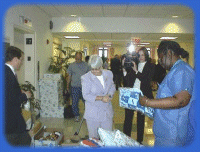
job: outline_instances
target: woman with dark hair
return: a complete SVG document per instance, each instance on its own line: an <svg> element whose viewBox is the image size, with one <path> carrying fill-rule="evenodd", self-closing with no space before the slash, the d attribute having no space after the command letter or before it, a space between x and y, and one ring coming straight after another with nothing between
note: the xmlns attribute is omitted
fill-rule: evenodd
<svg viewBox="0 0 200 152"><path fill-rule="evenodd" d="M181 56L181 57L184 61L188 63L189 61L189 53L187 51L183 50L183 52Z"/></svg>
<svg viewBox="0 0 200 152"><path fill-rule="evenodd" d="M194 114L194 103L195 99L194 94L194 89L195 73L193 69L185 62L180 58L184 53L184 49L182 49L178 43L173 41L162 41L159 46L157 52L158 54L159 62L165 69L170 71L168 73L160 85L157 94L156 99L149 99L149 97L140 97L140 104L144 106L155 108L154 119L153 131L155 136L155 146L183 146L188 144L192 142L194 138L195 127Z"/></svg>
<svg viewBox="0 0 200 152"><path fill-rule="evenodd" d="M154 66L151 62L150 64L148 50L144 47L143 47L139 49L138 54L138 66L133 60L133 64L132 68L127 70L127 73L124 79L125 79L125 83L126 85L124 87L138 88L139 89L143 92L144 95L151 99L153 99L153 95L152 91L151 84L150 85L154 72ZM131 137L132 124L134 112L134 110L126 109L125 110L125 118L123 132L127 135ZM140 143L142 143L143 139L144 129L144 123L145 117L142 113L138 111L137 114L137 141Z"/></svg>

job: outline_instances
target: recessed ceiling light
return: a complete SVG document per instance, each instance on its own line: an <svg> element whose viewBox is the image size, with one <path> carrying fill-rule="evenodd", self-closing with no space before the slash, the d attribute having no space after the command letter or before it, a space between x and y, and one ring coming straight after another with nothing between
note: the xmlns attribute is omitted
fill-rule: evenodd
<svg viewBox="0 0 200 152"><path fill-rule="evenodd" d="M139 43L142 45L147 45L151 43L149 43Z"/></svg>
<svg viewBox="0 0 200 152"><path fill-rule="evenodd" d="M79 36L63 36L67 39L74 39L81 38Z"/></svg>
<svg viewBox="0 0 200 152"><path fill-rule="evenodd" d="M179 37L162 37L159 39L166 39L164 40L168 39L167 40L173 39L177 39Z"/></svg>
<svg viewBox="0 0 200 152"><path fill-rule="evenodd" d="M71 15L71 17L76 17L76 15Z"/></svg>
<svg viewBox="0 0 200 152"><path fill-rule="evenodd" d="M178 18L180 16L171 16L174 18Z"/></svg>

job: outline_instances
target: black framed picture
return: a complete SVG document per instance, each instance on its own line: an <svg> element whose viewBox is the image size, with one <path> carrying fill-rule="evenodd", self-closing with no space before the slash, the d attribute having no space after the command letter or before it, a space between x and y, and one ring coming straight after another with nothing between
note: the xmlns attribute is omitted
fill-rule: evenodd
<svg viewBox="0 0 200 152"><path fill-rule="evenodd" d="M32 38L26 38L26 44L32 44Z"/></svg>

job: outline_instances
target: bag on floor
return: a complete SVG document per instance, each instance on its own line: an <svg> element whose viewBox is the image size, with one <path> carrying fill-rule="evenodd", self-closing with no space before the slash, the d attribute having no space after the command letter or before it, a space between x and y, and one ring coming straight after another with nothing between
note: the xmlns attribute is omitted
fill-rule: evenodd
<svg viewBox="0 0 200 152"><path fill-rule="evenodd" d="M68 105L64 107L64 118L67 118L65 119L70 118L74 118L74 115L72 111L72 106L70 105Z"/></svg>

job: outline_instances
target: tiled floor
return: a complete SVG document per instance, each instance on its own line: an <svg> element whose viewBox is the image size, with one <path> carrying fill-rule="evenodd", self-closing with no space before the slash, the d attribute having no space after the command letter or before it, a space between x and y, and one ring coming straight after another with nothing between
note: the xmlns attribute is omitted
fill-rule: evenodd
<svg viewBox="0 0 200 152"><path fill-rule="evenodd" d="M52 118L40 118L40 121L43 123L41 124L47 126L45 127L54 128L62 128L64 133L65 138L64 145L68 146L72 145L78 145L73 143L70 140L71 138L76 139L78 139L86 137L88 134L87 128L86 125L86 121L84 120L82 125L78 136L74 136L75 133L79 128L81 120L80 122L75 122L73 118L72 119ZM114 122L113 129L118 129L122 131L123 127L124 117L124 109L120 107L119 106L119 95L118 91L116 91L112 100L113 107L114 111ZM154 136L152 131L152 127L153 121L147 117L145 117L145 121L144 138L143 145L148 146L153 146L154 142ZM132 131L132 135L131 137L136 140L136 115L138 114L134 114L133 126ZM82 118L84 111L84 106L82 101L79 102L79 103L81 118Z"/></svg>

